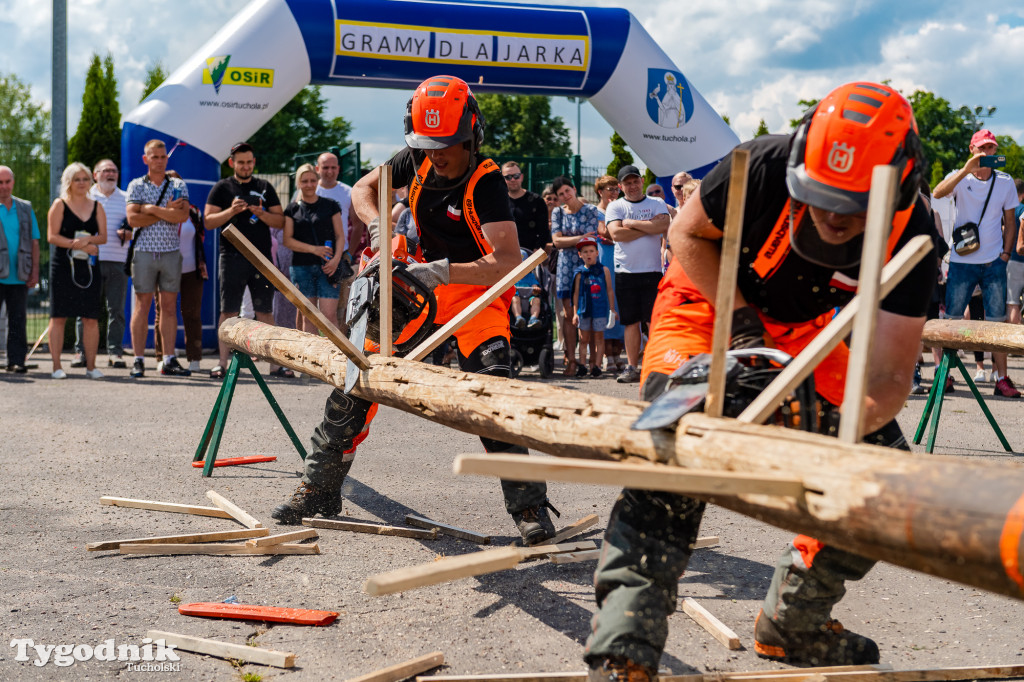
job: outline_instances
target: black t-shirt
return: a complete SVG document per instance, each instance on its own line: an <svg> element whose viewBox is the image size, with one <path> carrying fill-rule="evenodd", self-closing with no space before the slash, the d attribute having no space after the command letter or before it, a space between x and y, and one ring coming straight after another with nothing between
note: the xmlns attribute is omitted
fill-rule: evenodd
<svg viewBox="0 0 1024 682"><path fill-rule="evenodd" d="M546 203L540 196L535 193L527 191L524 195L518 198L509 197L513 218L516 223L520 246L531 251L542 248L551 241L551 236Z"/></svg>
<svg viewBox="0 0 1024 682"><path fill-rule="evenodd" d="M206 202L223 210L228 208L236 197L243 199L249 205L257 205L261 203L264 209L282 205L272 185L265 180L253 177L245 183L241 183L233 176L219 180L212 188ZM230 222L269 259L271 254L271 241L269 227L261 220L251 223L252 213L244 211L231 218ZM237 249L226 239L221 238L220 243L220 253L238 253Z"/></svg>
<svg viewBox="0 0 1024 682"><path fill-rule="evenodd" d="M432 168L424 181L414 217L420 232L420 244L427 262L448 258L450 262L461 263L472 262L485 255L462 216L464 194L467 183L463 182L449 189L437 188L451 183L446 178L436 178ZM512 220L505 183L499 169L481 176L475 187L472 199L481 225ZM411 183L425 156L425 152L407 147L391 158L393 186L399 187Z"/></svg>
<svg viewBox="0 0 1024 682"><path fill-rule="evenodd" d="M770 236L789 195L785 184L786 168L792 136L766 135L738 146L750 151L750 159L745 214L740 248L738 285L745 299L775 320L792 323L809 321L835 307L843 306L854 297L860 264L849 267L827 267L810 262L791 249L773 274L763 280L753 268L754 261ZM926 257L879 303L882 309L895 314L911 317L925 316L937 276L936 258ZM727 156L701 182L700 197L706 213L717 227L723 228L727 199L731 157ZM907 225L897 242L895 253L914 237L934 233L934 224L922 202L918 200ZM864 239L859 236L845 245L846 256L834 262L857 263ZM799 230L816 230L806 210Z"/></svg>
<svg viewBox="0 0 1024 682"><path fill-rule="evenodd" d="M324 245L326 241L336 242L336 238L334 231L332 217L341 213L340 205L336 200L320 196L314 204L307 204L303 201L299 200L293 202L284 209L284 216L292 218L294 224L293 237L297 240L311 245L318 246ZM326 261L314 254L299 252L295 252L292 261L292 265L321 265ZM339 245L335 242L334 248L336 251Z"/></svg>

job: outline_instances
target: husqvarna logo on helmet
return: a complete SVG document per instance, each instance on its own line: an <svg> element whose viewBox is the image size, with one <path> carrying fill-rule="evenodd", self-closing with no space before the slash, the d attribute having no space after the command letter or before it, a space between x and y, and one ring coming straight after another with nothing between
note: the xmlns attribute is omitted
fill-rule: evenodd
<svg viewBox="0 0 1024 682"><path fill-rule="evenodd" d="M827 158L827 164L829 168L838 173L846 173L852 168L854 156L855 148L850 147L845 143L834 142Z"/></svg>
<svg viewBox="0 0 1024 682"><path fill-rule="evenodd" d="M440 111L435 109L428 109L425 113L424 124L430 128L435 128L439 127L441 122Z"/></svg>

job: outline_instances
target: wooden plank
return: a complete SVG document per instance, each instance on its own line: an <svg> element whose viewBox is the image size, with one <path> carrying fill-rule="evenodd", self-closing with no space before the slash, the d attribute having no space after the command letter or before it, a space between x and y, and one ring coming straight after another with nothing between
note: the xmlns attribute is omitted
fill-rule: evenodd
<svg viewBox="0 0 1024 682"><path fill-rule="evenodd" d="M291 542L298 542L302 540L319 537L316 531L311 529L305 529L278 534L270 535L247 541L245 545L255 547L263 547L276 545Z"/></svg>
<svg viewBox="0 0 1024 682"><path fill-rule="evenodd" d="M988 322L980 320L936 319L926 321L921 339L926 346L956 349L970 351L985 351L1021 354L1024 350L1024 326L999 322Z"/></svg>
<svg viewBox="0 0 1024 682"><path fill-rule="evenodd" d="M380 298L379 309L379 354L383 357L390 357L392 353L392 262L391 254L392 230L391 216L392 204L392 167L383 163L379 168L378 193L378 206L380 218L379 229L380 248L379 287Z"/></svg>
<svg viewBox="0 0 1024 682"><path fill-rule="evenodd" d="M717 536L706 536L704 537L698 537L693 546L693 550L715 546L717 546L720 542L720 538Z"/></svg>
<svg viewBox="0 0 1024 682"><path fill-rule="evenodd" d="M137 499L104 496L99 499L101 504L121 507L142 509L175 513L180 513L211 517L229 519L234 518L225 511L217 507L210 507Z"/></svg>
<svg viewBox="0 0 1024 682"><path fill-rule="evenodd" d="M364 591L371 596L385 595L487 573L513 568L522 560L519 550L513 547L495 548L456 557L448 557L429 563L405 568L369 577L364 586Z"/></svg>
<svg viewBox="0 0 1024 682"><path fill-rule="evenodd" d="M295 555L320 554L319 544L280 544L263 547L254 547L243 544L221 543L210 543L193 545L173 544L121 544L119 550L121 554L149 554L172 555L176 554L215 555Z"/></svg>
<svg viewBox="0 0 1024 682"><path fill-rule="evenodd" d="M725 495L758 494L800 498L804 493L804 485L799 479L766 473L760 474L685 469L653 464L630 464L567 458L544 458L526 455L506 455L490 454L482 456L461 454L454 459L453 470L458 474L492 475L508 480L522 480L561 481L638 488L688 494L721 494Z"/></svg>
<svg viewBox="0 0 1024 682"><path fill-rule="evenodd" d="M865 432L864 416L868 374L871 362L880 297L880 276L896 203L899 171L895 166L881 165L874 167L869 195L865 231L858 277L858 296L863 299L854 322L838 436L841 442L852 444L858 443Z"/></svg>
<svg viewBox="0 0 1024 682"><path fill-rule="evenodd" d="M512 286L520 279L548 257L542 249L538 249L504 277L485 291L482 295L414 349L406 356L409 360L420 361L457 330Z"/></svg>
<svg viewBox="0 0 1024 682"><path fill-rule="evenodd" d="M984 665L958 667L908 670L831 672L822 674L822 679L846 682L923 682L1018 678L1024 675L1024 665Z"/></svg>
<svg viewBox="0 0 1024 682"><path fill-rule="evenodd" d="M595 514L591 514L558 531L553 537L541 544L557 544L576 536L596 525L600 518Z"/></svg>
<svg viewBox="0 0 1024 682"><path fill-rule="evenodd" d="M874 672L893 670L890 664L875 664L873 665L857 665L818 667L796 669L790 668L775 670L740 672L708 673L703 675L701 679L707 682L729 681L760 682L822 682L824 673L855 671ZM679 682L688 682L685 676L681 676Z"/></svg>
<svg viewBox="0 0 1024 682"><path fill-rule="evenodd" d="M518 548L522 561L528 561L556 554L563 553L577 552L597 549L595 541L577 541L573 542L551 545L537 545L529 547Z"/></svg>
<svg viewBox="0 0 1024 682"><path fill-rule="evenodd" d="M301 524L312 527L388 536L403 537L416 539L433 540L437 537L437 530L423 530L370 523L310 518L303 518Z"/></svg>
<svg viewBox="0 0 1024 682"><path fill-rule="evenodd" d="M742 648L738 635L692 598L688 597L683 600L683 611L715 638L730 650L737 650Z"/></svg>
<svg viewBox="0 0 1024 682"><path fill-rule="evenodd" d="M232 225L227 225L222 231L222 235L226 238L302 313L304 317L312 322L323 334L361 369L366 369L370 366L365 355L334 325L324 316L322 312L307 299L290 280L286 277L239 231Z"/></svg>
<svg viewBox="0 0 1024 682"><path fill-rule="evenodd" d="M151 537L105 541L86 544L87 551L97 551L116 550L123 544L186 544L216 542L249 538L259 538L269 535L269 530L265 528L211 532ZM255 542L253 539L248 542Z"/></svg>
<svg viewBox="0 0 1024 682"><path fill-rule="evenodd" d="M149 630L146 636L153 640L163 640L166 645L172 645L178 650L208 655L220 658L238 660L250 663L283 668L294 668L295 654L290 652L284 652L196 637L180 634L154 630Z"/></svg>
<svg viewBox="0 0 1024 682"><path fill-rule="evenodd" d="M861 305L862 298L856 295L804 349L758 396L737 418L741 422L761 424L774 412L781 401L816 368L819 363L847 336L852 328L854 318ZM885 297L932 249L931 239L926 235L920 235L910 240L882 270L880 297Z"/></svg>
<svg viewBox="0 0 1024 682"><path fill-rule="evenodd" d="M435 521L415 515L409 515L405 516L405 522L411 525L429 529L436 529L439 533L471 541L476 543L485 545L490 544L491 537L489 536Z"/></svg>
<svg viewBox="0 0 1024 682"><path fill-rule="evenodd" d="M550 558L551 563L556 564L562 564L575 563L594 560L598 560L600 557L601 550L597 549L575 552L571 552L552 555Z"/></svg>
<svg viewBox="0 0 1024 682"><path fill-rule="evenodd" d="M443 652L437 651L407 661L384 668L375 672L365 674L355 678L349 678L348 682L397 682L445 664Z"/></svg>
<svg viewBox="0 0 1024 682"><path fill-rule="evenodd" d="M850 671L874 671L891 670L891 665L876 665L840 666L814 668L773 670L750 672L715 672L703 674L667 675L659 675L659 682L721 682L725 680L775 680L784 679L788 682L819 679L822 673ZM415 682L587 682L587 672L562 672L560 673L510 673L455 675L434 675L427 677L417 677Z"/></svg>
<svg viewBox="0 0 1024 682"><path fill-rule="evenodd" d="M739 255L746 196L750 150L737 148L731 153L730 176L724 229L721 247L715 304L715 316L712 341L712 358L709 375L709 383L704 412L713 417L722 417L726 380L726 353L730 346L732 316L736 295Z"/></svg>
<svg viewBox="0 0 1024 682"><path fill-rule="evenodd" d="M225 511L233 518L247 527L252 529L265 527L264 525L240 507L215 491L209 490L206 495L216 506Z"/></svg>

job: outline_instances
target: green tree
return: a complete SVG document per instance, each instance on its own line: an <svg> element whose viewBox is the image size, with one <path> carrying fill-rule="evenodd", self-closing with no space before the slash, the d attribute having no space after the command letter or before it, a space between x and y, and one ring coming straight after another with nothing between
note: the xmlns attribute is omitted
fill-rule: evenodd
<svg viewBox="0 0 1024 682"><path fill-rule="evenodd" d="M762 118L759 123L758 128L754 131L753 136L755 138L764 135L770 134L769 130L764 119Z"/></svg>
<svg viewBox="0 0 1024 682"><path fill-rule="evenodd" d="M149 95L159 87L168 76L168 74L164 69L161 62L157 61L154 65L147 70L143 91L140 97L140 103L146 99Z"/></svg>
<svg viewBox="0 0 1024 682"><path fill-rule="evenodd" d="M98 55L94 54L87 72L85 87L82 100L83 108L76 132L69 142L68 154L70 160L82 162L91 167L104 157L120 161L120 117L117 86L112 56L108 53L102 64Z"/></svg>
<svg viewBox="0 0 1024 682"><path fill-rule="evenodd" d="M798 118L789 120L790 128L794 131L798 127L807 111L817 106L819 99L813 99L811 100L798 100L798 106L800 106L804 113Z"/></svg>
<svg viewBox="0 0 1024 682"><path fill-rule="evenodd" d="M611 148L613 159L607 168L607 174L616 177L620 168L626 165L633 164L634 159L632 155L628 150L625 140L619 134L615 130L610 138Z"/></svg>
<svg viewBox="0 0 1024 682"><path fill-rule="evenodd" d="M308 86L301 91L247 140L256 150L257 170L261 173L291 172L294 155L302 153L318 152L333 146L344 147L350 144L351 124L342 117L325 118L326 100L322 95L320 86ZM226 176L232 173L226 164L221 168Z"/></svg>
<svg viewBox="0 0 1024 682"><path fill-rule="evenodd" d="M962 166L969 156L969 142L973 133L982 127L979 116L983 111L982 107L971 108L966 105L954 110L948 100L928 91L917 90L908 98L914 110L919 132L926 158L932 166L931 177L940 179L953 170ZM995 108L989 108L988 115L994 114Z"/></svg>
<svg viewBox="0 0 1024 682"><path fill-rule="evenodd" d="M572 153L570 135L561 117L552 115L550 97L538 95L514 95L478 94L476 98L484 118L485 132L482 153L487 156L517 155L523 156L569 157Z"/></svg>
<svg viewBox="0 0 1024 682"><path fill-rule="evenodd" d="M996 138L999 144L999 154L1005 155L1007 162L1004 171L1015 178L1024 178L1024 150L1012 137L1004 135L997 135Z"/></svg>
<svg viewBox="0 0 1024 682"><path fill-rule="evenodd" d="M0 73L0 163L11 168L15 177L14 195L32 202L45 241L45 218L50 202L49 190L50 118L49 112L44 105L33 100L30 87L15 75ZM43 263L48 262L47 249L42 249Z"/></svg>

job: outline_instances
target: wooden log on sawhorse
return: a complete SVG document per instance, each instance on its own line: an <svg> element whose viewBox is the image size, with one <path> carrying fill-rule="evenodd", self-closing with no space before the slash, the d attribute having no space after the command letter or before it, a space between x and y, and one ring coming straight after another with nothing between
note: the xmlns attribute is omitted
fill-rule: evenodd
<svg viewBox="0 0 1024 682"><path fill-rule="evenodd" d="M304 460L306 455L300 441L266 383L249 356L233 349L226 374L193 459L193 463L204 461L202 477L210 477L216 464L216 458L241 368L248 369L280 422L300 457Z"/></svg>

